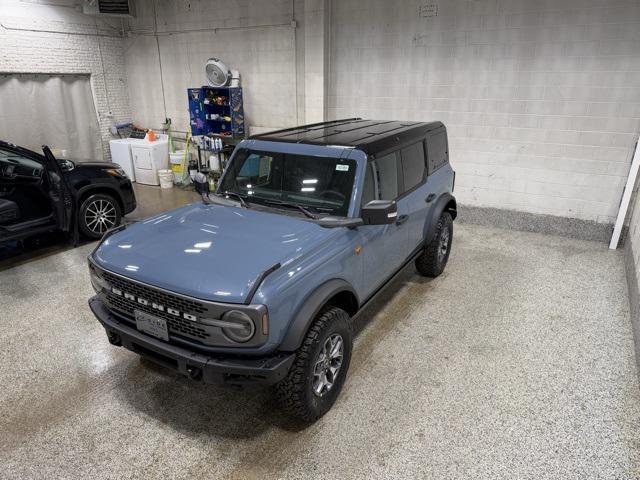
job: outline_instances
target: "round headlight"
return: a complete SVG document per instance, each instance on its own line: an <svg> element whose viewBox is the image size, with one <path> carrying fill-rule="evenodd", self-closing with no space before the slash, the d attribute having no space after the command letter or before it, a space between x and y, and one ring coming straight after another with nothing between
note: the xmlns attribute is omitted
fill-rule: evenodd
<svg viewBox="0 0 640 480"><path fill-rule="evenodd" d="M90 277L91 283L96 293L100 293L103 289L109 289L109 284L103 279L99 276L91 269L90 270Z"/></svg>
<svg viewBox="0 0 640 480"><path fill-rule="evenodd" d="M251 318L246 314L237 310L232 310L225 313L222 317L222 320L227 323L222 329L223 334L233 341L243 343L251 339L255 332L255 327Z"/></svg>

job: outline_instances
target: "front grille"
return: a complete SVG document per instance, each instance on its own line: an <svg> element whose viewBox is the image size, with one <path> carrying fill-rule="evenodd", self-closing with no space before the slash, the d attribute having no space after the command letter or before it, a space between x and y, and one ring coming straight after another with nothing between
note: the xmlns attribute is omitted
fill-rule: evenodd
<svg viewBox="0 0 640 480"><path fill-rule="evenodd" d="M259 328L257 328L253 337L241 345L227 337L220 325L206 319L220 319L231 310L239 310L245 313L252 319L254 326L259 327L268 314L266 305L257 304L247 305L242 304L211 301L178 294L136 281L98 267L90 256L89 261L89 269L97 278L91 278L95 288L99 291L98 296L108 309L118 316L122 322L129 323L131 327L137 328L134 311L138 310L166 320L171 342L200 351L210 352L212 347L256 348L264 344L269 336ZM98 288L99 283L103 288Z"/></svg>
<svg viewBox="0 0 640 480"><path fill-rule="evenodd" d="M205 329L192 321L153 308L149 305L143 305L107 291L106 299L110 306L134 320L134 310L140 310L166 320L170 332L181 334L195 339L206 340L211 336ZM185 299L129 281L105 271L101 271L103 278L112 286L116 288L155 303L163 305L165 309L169 308L193 315L201 314L206 311L205 307L199 302Z"/></svg>
<svg viewBox="0 0 640 480"><path fill-rule="evenodd" d="M111 285L119 289L154 302L161 304L168 308L172 308L184 312L192 314L202 314L206 310L203 304L199 302L185 299L136 283L128 281L105 270L101 272L106 281Z"/></svg>

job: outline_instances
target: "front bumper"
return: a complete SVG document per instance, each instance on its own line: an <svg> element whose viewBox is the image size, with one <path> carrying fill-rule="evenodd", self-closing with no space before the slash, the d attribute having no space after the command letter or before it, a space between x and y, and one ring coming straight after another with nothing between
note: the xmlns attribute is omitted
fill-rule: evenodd
<svg viewBox="0 0 640 480"><path fill-rule="evenodd" d="M216 358L172 345L143 333L129 326L108 310L98 297L93 296L89 301L90 308L105 329L110 342L117 346L122 346L156 363L174 370L195 380L201 380L206 383L259 384L270 385L276 383L284 378L292 365L295 353L276 354L272 356L260 358L236 358L232 357Z"/></svg>

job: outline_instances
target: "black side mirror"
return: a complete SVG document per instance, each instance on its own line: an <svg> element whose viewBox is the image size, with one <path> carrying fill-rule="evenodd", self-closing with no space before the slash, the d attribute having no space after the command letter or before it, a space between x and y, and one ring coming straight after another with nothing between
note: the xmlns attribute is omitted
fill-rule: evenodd
<svg viewBox="0 0 640 480"><path fill-rule="evenodd" d="M65 159L57 159L60 167L61 171L66 172L72 171L75 167L75 165L72 161Z"/></svg>
<svg viewBox="0 0 640 480"><path fill-rule="evenodd" d="M203 173L199 172L195 175L193 180L194 186L196 192L201 195L205 195L209 193L209 184L206 177Z"/></svg>
<svg viewBox="0 0 640 480"><path fill-rule="evenodd" d="M361 210L361 215L364 225L382 225L395 223L397 218L397 205L395 200L373 200L364 205Z"/></svg>

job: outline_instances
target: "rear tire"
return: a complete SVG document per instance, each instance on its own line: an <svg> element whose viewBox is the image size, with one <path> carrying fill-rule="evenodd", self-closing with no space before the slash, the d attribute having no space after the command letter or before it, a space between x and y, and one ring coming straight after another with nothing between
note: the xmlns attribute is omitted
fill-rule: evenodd
<svg viewBox="0 0 640 480"><path fill-rule="evenodd" d="M306 422L313 422L323 416L334 404L343 386L349 365L352 349L352 333L348 314L342 309L335 307L327 307L319 313L306 335L301 346L296 353L296 357L292 366L286 377L276 385L276 394L284 410L291 415Z"/></svg>
<svg viewBox="0 0 640 480"><path fill-rule="evenodd" d="M90 239L100 239L108 230L117 226L120 224L122 217L121 209L119 203L110 195L100 193L91 195L81 203L78 215L78 226L82 235Z"/></svg>
<svg viewBox="0 0 640 480"><path fill-rule="evenodd" d="M451 249L453 234L453 220L449 212L443 212L440 217L434 236L431 241L415 261L416 269L421 275L429 277L437 277L443 272L448 260Z"/></svg>

